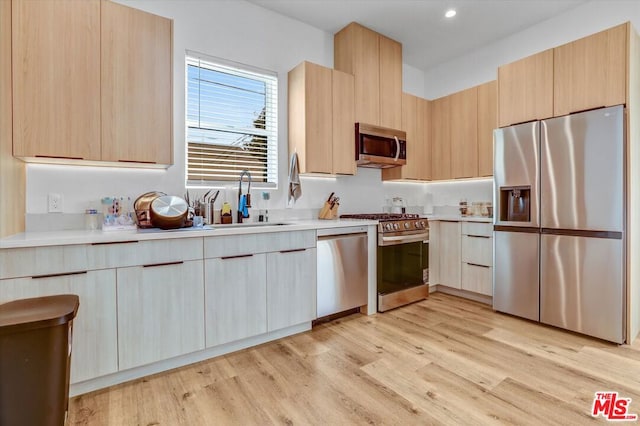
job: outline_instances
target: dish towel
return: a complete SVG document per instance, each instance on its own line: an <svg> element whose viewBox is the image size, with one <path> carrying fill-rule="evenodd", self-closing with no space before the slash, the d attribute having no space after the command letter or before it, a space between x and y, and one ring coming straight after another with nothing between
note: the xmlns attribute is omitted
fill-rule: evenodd
<svg viewBox="0 0 640 426"><path fill-rule="evenodd" d="M299 172L298 159L297 152L294 152L291 157L288 181L289 179L288 192L288 202L291 203L293 199L293 204L302 194L301 185L299 176Z"/></svg>
<svg viewBox="0 0 640 426"><path fill-rule="evenodd" d="M240 197L239 201L239 205L238 209L241 213L244 218L250 217L249 216L249 215L247 203L247 198L246 194L242 194Z"/></svg>

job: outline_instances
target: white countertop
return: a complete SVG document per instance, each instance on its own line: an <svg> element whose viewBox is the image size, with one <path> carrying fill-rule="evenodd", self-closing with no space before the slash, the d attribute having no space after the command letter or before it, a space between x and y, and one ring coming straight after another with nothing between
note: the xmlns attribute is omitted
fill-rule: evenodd
<svg viewBox="0 0 640 426"><path fill-rule="evenodd" d="M153 230L118 231L100 231L72 230L43 232L26 232L0 239L0 249L47 246L117 242L199 237L244 234L251 234L290 231L294 231L361 226L377 225L378 221L370 220L346 219L339 219L335 220L293 220L276 222L272 225L224 227L226 225L213 225L213 229L184 228L177 230L164 231L159 229ZM285 223L288 225L276 225L276 223Z"/></svg>
<svg viewBox="0 0 640 426"><path fill-rule="evenodd" d="M465 216L446 214L432 214L430 215L426 215L427 219L433 221L443 220L444 221L457 221L472 222L493 223L493 218L481 216Z"/></svg>

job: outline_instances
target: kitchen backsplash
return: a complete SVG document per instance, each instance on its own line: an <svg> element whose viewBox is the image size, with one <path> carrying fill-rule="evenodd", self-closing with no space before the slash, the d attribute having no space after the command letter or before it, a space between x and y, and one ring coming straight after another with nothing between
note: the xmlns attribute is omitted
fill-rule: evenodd
<svg viewBox="0 0 640 426"><path fill-rule="evenodd" d="M386 204L394 197L402 197L405 201L407 213L425 214L451 212L458 213L458 204L461 199L466 199L469 204L479 201L492 201L492 179L429 183L380 182L379 170L371 169L358 169L358 176L341 178L302 178L302 196L292 208L287 208L282 200L262 200L261 189L252 189L252 199L253 207L250 211L250 221L257 220L261 210L269 209L269 222L316 219L323 203L332 191L341 198L338 214L383 212ZM93 199L78 199L73 201L73 211L69 211L70 205L66 204L63 213L26 213L26 231L33 232L81 229L85 229L85 218L84 209L99 205L100 197ZM222 202L227 201L236 209L237 187L231 185L223 189L216 203L217 208L221 207ZM142 193L155 188L141 188L139 194L131 194L136 197ZM97 220L102 223L102 216ZM190 189L191 193L199 192Z"/></svg>

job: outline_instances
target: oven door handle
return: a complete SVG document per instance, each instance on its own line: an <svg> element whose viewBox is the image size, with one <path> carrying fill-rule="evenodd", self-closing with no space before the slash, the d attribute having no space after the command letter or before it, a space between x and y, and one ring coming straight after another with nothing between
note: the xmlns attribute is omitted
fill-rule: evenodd
<svg viewBox="0 0 640 426"><path fill-rule="evenodd" d="M429 237L429 232L426 233L409 235L391 236L383 236L379 238L378 245L383 246L395 245L408 243L428 241Z"/></svg>

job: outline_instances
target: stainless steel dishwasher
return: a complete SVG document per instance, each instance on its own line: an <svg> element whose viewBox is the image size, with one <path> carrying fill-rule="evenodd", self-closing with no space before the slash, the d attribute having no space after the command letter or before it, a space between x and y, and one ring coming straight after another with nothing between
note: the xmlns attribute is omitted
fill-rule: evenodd
<svg viewBox="0 0 640 426"><path fill-rule="evenodd" d="M368 301L368 255L366 225L345 228L319 229L317 233L317 317L321 318L366 305Z"/></svg>

